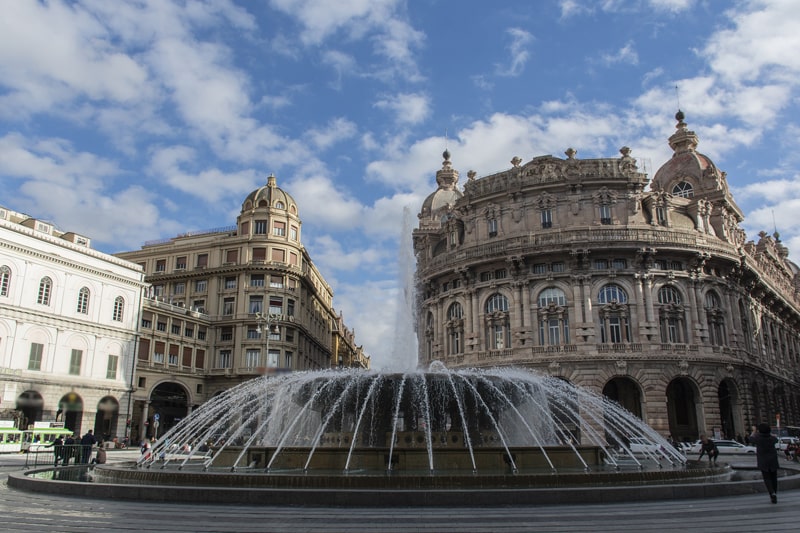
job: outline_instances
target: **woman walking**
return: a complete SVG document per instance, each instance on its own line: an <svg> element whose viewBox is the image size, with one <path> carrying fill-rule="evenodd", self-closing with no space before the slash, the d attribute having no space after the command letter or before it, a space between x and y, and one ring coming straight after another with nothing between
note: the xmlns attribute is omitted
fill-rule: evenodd
<svg viewBox="0 0 800 533"><path fill-rule="evenodd" d="M775 446L778 441L777 437L771 435L771 429L769 425L765 423L761 423L753 433L750 438L750 443L756 447L757 463L758 469L761 470L764 482L773 504L777 504L777 472L779 467L777 451Z"/></svg>

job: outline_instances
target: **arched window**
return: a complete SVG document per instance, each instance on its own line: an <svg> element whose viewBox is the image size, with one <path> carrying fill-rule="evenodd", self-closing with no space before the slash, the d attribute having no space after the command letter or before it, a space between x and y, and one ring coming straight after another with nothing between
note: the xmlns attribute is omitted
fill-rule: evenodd
<svg viewBox="0 0 800 533"><path fill-rule="evenodd" d="M119 296L115 298L112 319L115 321L122 322L124 314L124 307L125 303L123 297Z"/></svg>
<svg viewBox="0 0 800 533"><path fill-rule="evenodd" d="M449 306L447 313L447 320L446 327L448 334L448 344L447 348L448 354L458 354L463 352L462 342L464 331L463 309L460 303L456 302Z"/></svg>
<svg viewBox="0 0 800 533"><path fill-rule="evenodd" d="M507 298L503 294L495 293L489 297L486 303L486 348L489 350L501 350L510 347L511 343L509 308L509 303Z"/></svg>
<svg viewBox="0 0 800 533"><path fill-rule="evenodd" d="M276 201L275 206L275 208L280 209L285 209L285 206L283 202L281 201Z"/></svg>
<svg viewBox="0 0 800 533"><path fill-rule="evenodd" d="M661 288L658 293L658 304L682 304L681 296L677 289L672 286L668 285Z"/></svg>
<svg viewBox="0 0 800 533"><path fill-rule="evenodd" d="M503 294L496 293L491 296L487 302L487 306L486 309L487 313L502 312L507 312L509 307L508 300Z"/></svg>
<svg viewBox="0 0 800 533"><path fill-rule="evenodd" d="M76 312L82 314L88 314L88 310L90 293L89 289L86 287L82 287L79 292L78 297L77 303L77 307Z"/></svg>
<svg viewBox="0 0 800 533"><path fill-rule="evenodd" d="M539 293L538 300L539 344L543 346L548 345L569 344L569 328L568 315L566 305L566 295L562 289L555 287L547 287Z"/></svg>
<svg viewBox="0 0 800 533"><path fill-rule="evenodd" d="M609 304L614 303L623 304L627 303L627 294L620 286L613 284L608 284L601 288L598 297L598 303L603 304Z"/></svg>
<svg viewBox="0 0 800 533"><path fill-rule="evenodd" d="M0 296L9 296L10 292L11 271L9 267L3 264L0 268Z"/></svg>
<svg viewBox="0 0 800 533"><path fill-rule="evenodd" d="M709 342L715 346L723 346L727 344L727 340L725 332L725 314L721 304L721 300L717 293L713 290L707 292L705 296L705 310L709 334Z"/></svg>
<svg viewBox="0 0 800 533"><path fill-rule="evenodd" d="M694 196L693 189L692 185L687 182L683 181L673 186L672 195L685 198L690 198Z"/></svg>
<svg viewBox="0 0 800 533"><path fill-rule="evenodd" d="M676 287L669 285L665 285L659 289L657 299L659 306L659 318L661 338L661 343L686 343L685 318L685 312L682 302L681 294Z"/></svg>
<svg viewBox="0 0 800 533"><path fill-rule="evenodd" d="M50 301L51 294L52 288L52 280L48 277L43 277L40 281L38 294L37 297L37 303L43 305L49 305Z"/></svg>
<svg viewBox="0 0 800 533"><path fill-rule="evenodd" d="M610 343L615 344L629 342L631 341L630 330L630 318L629 309L627 303L627 293L619 286L615 284L607 284L600 289L597 300L600 305L599 313L600 321L600 337L601 343Z"/></svg>

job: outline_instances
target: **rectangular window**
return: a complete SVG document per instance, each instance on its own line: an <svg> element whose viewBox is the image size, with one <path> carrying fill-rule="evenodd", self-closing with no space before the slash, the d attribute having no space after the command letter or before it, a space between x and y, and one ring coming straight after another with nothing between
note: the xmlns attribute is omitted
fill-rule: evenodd
<svg viewBox="0 0 800 533"><path fill-rule="evenodd" d="M239 250L236 249L232 250L227 250L226 255L226 262L229 263L237 263L238 261L238 251Z"/></svg>
<svg viewBox="0 0 800 533"><path fill-rule="evenodd" d="M163 297L164 293L164 286L162 285L155 285L152 287L153 291L153 295L156 297Z"/></svg>
<svg viewBox="0 0 800 533"><path fill-rule="evenodd" d="M184 270L186 269L187 261L187 256L184 256L176 258L175 270Z"/></svg>
<svg viewBox="0 0 800 533"><path fill-rule="evenodd" d="M152 329L152 320L145 318L143 318L142 321L142 328Z"/></svg>
<svg viewBox="0 0 800 533"><path fill-rule="evenodd" d="M200 340L205 340L206 338L206 330L202 329L200 329L198 330L197 339Z"/></svg>
<svg viewBox="0 0 800 533"><path fill-rule="evenodd" d="M290 225L290 236L291 240L296 241L298 240L298 229L297 227L292 225L291 227Z"/></svg>
<svg viewBox="0 0 800 533"><path fill-rule="evenodd" d="M614 269L618 269L616 270L628 268L627 267L627 261L624 259L614 259L612 263L613 270Z"/></svg>
<svg viewBox="0 0 800 533"><path fill-rule="evenodd" d="M286 226L285 222L274 221L273 224L273 235L276 236L285 236L286 232Z"/></svg>
<svg viewBox="0 0 800 533"><path fill-rule="evenodd" d="M230 316L234 314L235 308L235 298L231 297L228 298L224 298L223 305L223 312L222 314L226 316Z"/></svg>
<svg viewBox="0 0 800 533"><path fill-rule="evenodd" d="M270 280L270 287L275 288L283 288L284 284L283 280L283 276L277 275L271 275Z"/></svg>
<svg viewBox="0 0 800 533"><path fill-rule="evenodd" d="M194 300L192 304L193 309L201 313L205 313L205 300Z"/></svg>
<svg viewBox="0 0 800 533"><path fill-rule="evenodd" d="M182 360L182 366L187 368L191 368L192 364L192 351L191 347L184 347L183 351Z"/></svg>
<svg viewBox="0 0 800 533"><path fill-rule="evenodd" d="M184 336L187 337L192 338L194 335L194 329L191 327L186 327L184 331Z"/></svg>
<svg viewBox="0 0 800 533"><path fill-rule="evenodd" d="M41 370L44 344L32 343L30 349L28 368L28 370Z"/></svg>
<svg viewBox="0 0 800 533"><path fill-rule="evenodd" d="M169 350L168 365L178 365L179 359L179 346L175 344L170 344Z"/></svg>
<svg viewBox="0 0 800 533"><path fill-rule="evenodd" d="M255 287L265 287L265 279L264 274L251 274L250 279L250 286Z"/></svg>
<svg viewBox="0 0 800 533"><path fill-rule="evenodd" d="M205 350L201 349L197 349L196 351L195 358L195 368L199 369L203 369L205 368L204 363L205 365L204 358L205 354Z"/></svg>
<svg viewBox="0 0 800 533"><path fill-rule="evenodd" d="M270 349L268 353L268 357L267 366L273 368L277 368L280 354L279 350Z"/></svg>
<svg viewBox="0 0 800 533"><path fill-rule="evenodd" d="M271 261L275 262L284 263L286 254L285 250L281 249L272 249Z"/></svg>
<svg viewBox="0 0 800 533"><path fill-rule="evenodd" d="M288 350L285 354L285 368L291 369L293 364L293 353L289 351Z"/></svg>
<svg viewBox="0 0 800 533"><path fill-rule="evenodd" d="M497 220L493 218L488 220L488 233L489 237L493 237L497 235L498 230L497 229L498 227Z"/></svg>
<svg viewBox="0 0 800 533"><path fill-rule="evenodd" d="M252 314L261 313L263 309L263 301L264 299L262 295L251 295L249 301L249 307L248 312Z"/></svg>
<svg viewBox="0 0 800 533"><path fill-rule="evenodd" d="M217 368L231 368L231 350L220 350L217 362Z"/></svg>
<svg viewBox="0 0 800 533"><path fill-rule="evenodd" d="M208 254L199 254L197 257L197 268L204 268L208 266Z"/></svg>
<svg viewBox="0 0 800 533"><path fill-rule="evenodd" d="M241 235L245 236L249 236L250 232L250 221L246 221L241 223Z"/></svg>
<svg viewBox="0 0 800 533"><path fill-rule="evenodd" d="M81 371L82 359L82 350L72 349L71 352L69 371L69 374L74 375L80 375Z"/></svg>
<svg viewBox="0 0 800 533"><path fill-rule="evenodd" d="M541 211L541 222L542 228L552 228L552 211L549 209L545 209Z"/></svg>
<svg viewBox="0 0 800 533"><path fill-rule="evenodd" d="M278 315L283 314L283 300L281 297L271 296L269 300L269 313Z"/></svg>
<svg viewBox="0 0 800 533"><path fill-rule="evenodd" d="M593 268L598 270L607 269L608 267L608 261L604 259L595 259L593 262Z"/></svg>
<svg viewBox="0 0 800 533"><path fill-rule="evenodd" d="M180 335L180 331L181 327L180 323L176 323L178 324L172 324L171 329L171 333L175 335Z"/></svg>
<svg viewBox="0 0 800 533"><path fill-rule="evenodd" d="M294 341L294 329L292 328L285 328L285 341L288 343L293 343Z"/></svg>
<svg viewBox="0 0 800 533"><path fill-rule="evenodd" d="M490 272L481 272L480 275L480 281L484 282L485 281L490 281L492 278L492 273Z"/></svg>
<svg viewBox="0 0 800 533"><path fill-rule="evenodd" d="M565 272L565 263L559 262L555 263L554 262L551 266L552 272Z"/></svg>
<svg viewBox="0 0 800 533"><path fill-rule="evenodd" d="M298 254L294 252L290 252L290 264L295 266L299 266L299 259Z"/></svg>
<svg viewBox="0 0 800 533"><path fill-rule="evenodd" d="M611 207L607 205L601 205L600 208L600 218L601 224L606 225L610 225L612 222Z"/></svg>
<svg viewBox="0 0 800 533"><path fill-rule="evenodd" d="M167 326L166 322L159 321L158 323L157 321L157 330L159 331L166 332L166 328Z"/></svg>
<svg viewBox="0 0 800 533"><path fill-rule="evenodd" d="M119 357L117 355L113 355L109 354L108 357L108 362L107 366L106 379L117 379L117 375L118 361Z"/></svg>
<svg viewBox="0 0 800 533"><path fill-rule="evenodd" d="M233 331L232 327L223 327L221 331L220 338L221 341L232 341L233 339Z"/></svg>
<svg viewBox="0 0 800 533"><path fill-rule="evenodd" d="M254 234L261 235L265 235L267 232L267 221L265 220L256 220L254 226Z"/></svg>
<svg viewBox="0 0 800 533"><path fill-rule="evenodd" d="M207 280L203 279L199 280L195 280L195 287L194 289L196 293L205 293L207 290Z"/></svg>
<svg viewBox="0 0 800 533"><path fill-rule="evenodd" d="M260 361L261 357L261 351L258 349L247 349L245 353L245 366L248 368L252 368L262 366Z"/></svg>
<svg viewBox="0 0 800 533"><path fill-rule="evenodd" d="M166 259L156 260L156 272L165 272L166 268Z"/></svg>
<svg viewBox="0 0 800 533"><path fill-rule="evenodd" d="M547 273L547 264L541 263L537 264L533 264L533 273L536 274L543 274Z"/></svg>
<svg viewBox="0 0 800 533"><path fill-rule="evenodd" d="M236 287L236 277L226 277L224 281L224 289L230 290L231 289L235 289Z"/></svg>
<svg viewBox="0 0 800 533"><path fill-rule="evenodd" d="M657 210L656 211L657 221L659 225L666 225L667 223L666 209L664 207L660 206L655 209Z"/></svg>
<svg viewBox="0 0 800 533"><path fill-rule="evenodd" d="M554 318L548 320L548 329L549 345L560 345L560 333L559 320Z"/></svg>
<svg viewBox="0 0 800 533"><path fill-rule="evenodd" d="M254 262L262 262L266 260L266 248L261 247L257 247L252 249L252 258Z"/></svg>
<svg viewBox="0 0 800 533"><path fill-rule="evenodd" d="M165 359L166 346L164 342L157 341L154 348L153 361L154 363L163 364Z"/></svg>
<svg viewBox="0 0 800 533"><path fill-rule="evenodd" d="M247 339L259 339L261 336L259 331L257 327L255 326L248 326L247 333Z"/></svg>
<svg viewBox="0 0 800 533"><path fill-rule="evenodd" d="M180 283L176 283L174 287L174 294L179 295L183 295L185 292L185 283L181 282Z"/></svg>

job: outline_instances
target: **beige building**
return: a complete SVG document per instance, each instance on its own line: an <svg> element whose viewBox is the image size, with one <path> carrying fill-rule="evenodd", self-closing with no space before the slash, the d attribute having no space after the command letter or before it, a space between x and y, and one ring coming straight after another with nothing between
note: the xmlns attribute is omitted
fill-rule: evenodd
<svg viewBox="0 0 800 533"><path fill-rule="evenodd" d="M296 201L278 186L274 176L269 176L266 184L250 193L245 199L235 226L182 234L172 238L145 243L141 250L119 253L119 257L141 265L150 286L142 311L132 418L132 439L161 434L210 397L241 382L263 374L328 368L340 365L369 367L369 360L333 308L333 291L312 261L301 242L301 221Z"/></svg>
<svg viewBox="0 0 800 533"><path fill-rule="evenodd" d="M514 156L510 169L480 178L471 170L462 191L457 186L459 174L451 165L449 152L436 176L438 189L424 201L413 242L418 259L419 301L418 326L421 363L440 360L450 367L518 365L535 369L610 396L665 435L688 441L705 432L735 438L760 421L800 426L800 368L798 364L800 309L798 269L777 237L762 232L756 242L748 241L740 225L744 218L730 193L725 174L697 150L698 139L678 112L676 131L668 140L675 154L650 178L639 170L629 148L623 146L620 158L578 159L575 149L566 150L566 159L543 155L526 162Z"/></svg>

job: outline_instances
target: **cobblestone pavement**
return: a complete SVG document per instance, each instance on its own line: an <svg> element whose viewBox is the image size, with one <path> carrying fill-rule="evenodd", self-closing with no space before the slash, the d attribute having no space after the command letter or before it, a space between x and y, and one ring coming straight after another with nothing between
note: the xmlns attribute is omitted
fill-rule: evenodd
<svg viewBox="0 0 800 533"><path fill-rule="evenodd" d="M0 457L0 531L48 531L73 532L105 530L109 531L188 532L220 531L231 532L412 532L535 532L701 531L705 533L753 530L778 532L800 530L800 490L780 492L778 505L772 505L765 494L758 494L709 499L698 501L681 500L593 505L567 505L455 508L385 508L275 507L266 502L263 506L168 504L147 502L96 500L28 493L8 488L5 482L8 472L22 469L24 459ZM109 454L111 458L130 460L130 452Z"/></svg>

